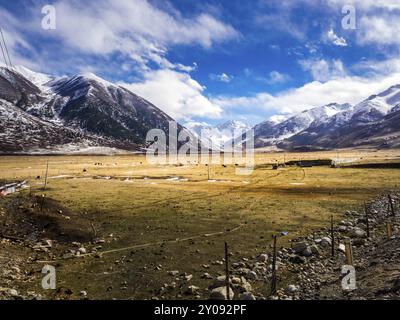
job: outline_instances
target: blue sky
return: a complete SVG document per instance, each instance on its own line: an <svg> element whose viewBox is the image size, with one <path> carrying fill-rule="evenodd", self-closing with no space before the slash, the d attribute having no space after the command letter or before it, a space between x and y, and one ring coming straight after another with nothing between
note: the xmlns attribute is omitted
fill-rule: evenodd
<svg viewBox="0 0 400 320"><path fill-rule="evenodd" d="M182 123L205 122L214 124L234 119L254 124L276 115L287 115L312 107L335 102L342 103L346 102L355 103L400 81L400 1L396 0L222 0L195 1L181 0L89 0L85 1L69 0L47 1L20 0L14 1L0 0L0 22L8 42L14 64L21 64L36 71L60 75L91 72L128 88L152 102ZM56 10L56 30L42 29L43 6L51 4ZM354 8L356 29L343 29L342 19L347 17L348 10L342 11L347 4Z"/></svg>

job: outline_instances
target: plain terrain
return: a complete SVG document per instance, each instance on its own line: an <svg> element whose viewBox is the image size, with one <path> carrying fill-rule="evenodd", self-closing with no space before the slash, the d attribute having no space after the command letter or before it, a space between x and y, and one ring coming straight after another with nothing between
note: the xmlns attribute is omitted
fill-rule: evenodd
<svg viewBox="0 0 400 320"><path fill-rule="evenodd" d="M256 153L256 169L251 176L239 176L235 174L235 165L210 165L210 180L208 180L208 167L204 165L186 164L164 166L147 164L145 156L137 155L115 156L62 156L0 157L0 181L28 180L31 188L22 192L22 197L46 195L44 212L53 215L61 233L66 231L86 234L81 241L88 251L95 246L94 239L105 240L98 250L101 254L72 259L61 259L64 251L73 247L72 242L60 240L50 261L57 266L58 286L69 289L69 298L80 298L79 291L87 291L89 298L149 299L153 297L164 298L194 298L185 294L186 287L192 284L201 288L200 297L207 298L207 290L210 280L200 278L206 271L213 276L223 274L224 266L219 264L224 255L224 241L228 242L233 263L270 251L271 237L274 233L288 231L288 236L280 239L280 245L288 245L288 240L328 225L332 214L339 221L346 210L357 210L363 206L363 202L397 187L400 180L400 170L393 168L349 168L349 164L400 163L400 150L379 151L371 150L342 150L338 152L302 153ZM51 299L55 294L40 289L40 266L48 261L37 260L25 266L33 274L29 282L17 284L20 290L34 290ZM305 167L288 166L273 170L272 164L309 159L339 159L344 168L324 166ZM4 211L18 201L19 206L28 205L15 195L0 199ZM7 252L21 259L31 254L29 250L20 250L8 245ZM168 275L173 269L194 277L188 282L182 277ZM176 287L167 292L160 292L159 288L176 281ZM47 190L43 191L47 160L49 165ZM267 284L260 283L258 290L267 290Z"/></svg>

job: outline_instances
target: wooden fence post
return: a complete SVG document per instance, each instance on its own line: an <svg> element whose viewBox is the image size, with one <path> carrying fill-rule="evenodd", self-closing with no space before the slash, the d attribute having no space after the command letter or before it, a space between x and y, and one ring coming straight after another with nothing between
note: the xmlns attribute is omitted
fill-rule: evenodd
<svg viewBox="0 0 400 320"><path fill-rule="evenodd" d="M393 203L391 195L390 194L388 195L389 207L391 211L391 215L394 216L395 216L395 212Z"/></svg>
<svg viewBox="0 0 400 320"><path fill-rule="evenodd" d="M386 226L387 239L391 239L392 235L392 225L389 221L388 223L387 221Z"/></svg>
<svg viewBox="0 0 400 320"><path fill-rule="evenodd" d="M230 283L229 266L229 260L228 245L226 241L225 244L225 267L226 279L225 277L226 283L226 292L227 300L230 300Z"/></svg>
<svg viewBox="0 0 400 320"><path fill-rule="evenodd" d="M49 162L47 159L46 170L45 177L45 181L44 185L43 190L46 191L48 178L48 176Z"/></svg>
<svg viewBox="0 0 400 320"><path fill-rule="evenodd" d="M370 234L369 219L369 212L366 202L364 207L365 211L365 215L367 232L367 236L368 240L370 238Z"/></svg>
<svg viewBox="0 0 400 320"><path fill-rule="evenodd" d="M332 259L335 255L335 245L334 232L334 228L333 215L331 215L331 253Z"/></svg>
<svg viewBox="0 0 400 320"><path fill-rule="evenodd" d="M271 289L271 295L275 295L277 290L277 280L276 269L277 251L277 237L275 234L273 237L273 255L272 270Z"/></svg>
<svg viewBox="0 0 400 320"><path fill-rule="evenodd" d="M353 253L352 244L350 239L346 239L345 241L345 245L346 251L345 249L346 254L346 258L348 266L349 265L354 265L353 257Z"/></svg>

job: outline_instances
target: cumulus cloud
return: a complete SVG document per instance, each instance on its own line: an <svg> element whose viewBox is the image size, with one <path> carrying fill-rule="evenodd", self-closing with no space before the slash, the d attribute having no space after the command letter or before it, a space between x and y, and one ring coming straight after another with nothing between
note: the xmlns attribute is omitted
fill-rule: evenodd
<svg viewBox="0 0 400 320"><path fill-rule="evenodd" d="M227 73L222 73L220 74L210 74L210 79L213 80L228 83L232 81L233 77L226 74Z"/></svg>
<svg viewBox="0 0 400 320"><path fill-rule="evenodd" d="M250 113L258 113L262 112L272 114L291 114L303 111L303 110L336 102L339 103L349 103L356 104L371 95L381 92L391 86L400 82L400 70L393 73L385 75L377 75L373 77L363 78L364 77L346 76L330 80L325 82L314 81L306 84L299 88L287 90L275 95L267 93L260 93L254 96L242 97L224 97L222 96L212 100L214 104L223 108L239 108Z"/></svg>
<svg viewBox="0 0 400 320"><path fill-rule="evenodd" d="M340 37L335 33L333 29L330 29L327 34L327 39L333 44L337 46L344 47L345 47L348 45L346 39L342 37Z"/></svg>
<svg viewBox="0 0 400 320"><path fill-rule="evenodd" d="M203 13L195 17L185 18L175 10L166 11L158 8L146 0L127 1L123 0L101 0L93 2L68 1L62 0L55 4L57 11L57 29L54 35L62 38L66 44L85 52L97 54L110 54L114 52L119 52L129 55L140 63L144 64L149 60L153 61L164 67L171 67L164 57L168 47L174 45L199 45L207 49L214 43L234 38L238 35L237 31L231 26L220 21L209 14ZM70 23L75 20L80 23Z"/></svg>
<svg viewBox="0 0 400 320"><path fill-rule="evenodd" d="M327 0L329 5L337 7L337 6L352 5L359 9L366 10L382 9L386 9L391 11L393 10L400 9L400 2L397 0Z"/></svg>
<svg viewBox="0 0 400 320"><path fill-rule="evenodd" d="M274 71L270 72L267 82L270 84L279 84L287 82L290 78L290 76L279 72L277 71Z"/></svg>
<svg viewBox="0 0 400 320"><path fill-rule="evenodd" d="M314 80L323 82L328 80L335 79L345 76L346 72L343 64L341 60L335 59L331 61L323 59L308 59L304 60L300 60L299 63L304 71L310 72Z"/></svg>
<svg viewBox="0 0 400 320"><path fill-rule="evenodd" d="M400 23L398 14L385 14L383 15L363 16L359 22L359 29L358 40L360 44L368 44L391 45L400 45Z"/></svg>
<svg viewBox="0 0 400 320"><path fill-rule="evenodd" d="M178 120L187 120L193 117L220 118L223 110L204 95L205 88L196 81L191 78L190 74L179 72L169 69L162 69L155 71L147 71L144 76L144 81L130 84L121 83L121 85L141 96L145 98L160 108L172 117Z"/></svg>

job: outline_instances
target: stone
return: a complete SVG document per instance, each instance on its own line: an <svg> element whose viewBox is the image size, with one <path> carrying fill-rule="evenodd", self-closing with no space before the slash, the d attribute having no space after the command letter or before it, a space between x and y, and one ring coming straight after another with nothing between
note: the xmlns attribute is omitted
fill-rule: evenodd
<svg viewBox="0 0 400 320"><path fill-rule="evenodd" d="M268 255L266 254L262 254L256 259L260 262L267 262L268 260Z"/></svg>
<svg viewBox="0 0 400 320"><path fill-rule="evenodd" d="M213 277L208 273L204 273L201 277L201 278L206 279L213 279Z"/></svg>
<svg viewBox="0 0 400 320"><path fill-rule="evenodd" d="M331 246L332 242L330 238L328 237L323 237L321 240L320 246L321 245L323 247L327 247Z"/></svg>
<svg viewBox="0 0 400 320"><path fill-rule="evenodd" d="M189 282L193 277L193 275L187 275L184 277L187 282Z"/></svg>
<svg viewBox="0 0 400 320"><path fill-rule="evenodd" d="M252 301L256 300L255 296L251 293L250 292L246 292L244 293L240 296L240 300L245 301Z"/></svg>
<svg viewBox="0 0 400 320"><path fill-rule="evenodd" d="M350 234L351 237L354 238L365 238L367 235L365 231L359 228L354 228Z"/></svg>
<svg viewBox="0 0 400 320"><path fill-rule="evenodd" d="M225 287L219 287L212 290L210 297L211 300L227 300L227 288ZM233 299L234 297L234 293L232 289L230 287L229 289L229 293L230 299Z"/></svg>
<svg viewBox="0 0 400 320"><path fill-rule="evenodd" d="M87 252L85 248L83 247L82 247L78 249L78 252L81 254L86 254Z"/></svg>
<svg viewBox="0 0 400 320"><path fill-rule="evenodd" d="M352 243L355 247L356 245L356 247L365 245L366 242L365 239L359 238L358 239L354 239Z"/></svg>
<svg viewBox="0 0 400 320"><path fill-rule="evenodd" d="M338 249L339 252L345 253L345 249L346 251L345 246L344 244L343 244L339 244Z"/></svg>
<svg viewBox="0 0 400 320"><path fill-rule="evenodd" d="M192 285L190 286L188 286L185 291L185 294L189 295L193 295L197 293L200 289L199 287Z"/></svg>
<svg viewBox="0 0 400 320"><path fill-rule="evenodd" d="M289 295L295 294L298 290L299 292L299 287L295 285L288 285L285 289L285 293Z"/></svg>
<svg viewBox="0 0 400 320"><path fill-rule="evenodd" d="M226 285L226 277L224 276L220 276L216 278L215 278L213 283L210 288L212 289L220 287Z"/></svg>
<svg viewBox="0 0 400 320"><path fill-rule="evenodd" d="M179 271L175 270L173 271L169 271L168 274L172 276L176 276L179 275Z"/></svg>
<svg viewBox="0 0 400 320"><path fill-rule="evenodd" d="M309 247L313 255L315 255L319 256L320 254L320 252L318 246L314 245L313 245Z"/></svg>
<svg viewBox="0 0 400 320"><path fill-rule="evenodd" d="M252 271L249 271L248 273L244 275L246 279L251 280L257 280L258 276L257 276L256 272Z"/></svg>
<svg viewBox="0 0 400 320"><path fill-rule="evenodd" d="M250 292L252 291L252 287L250 283L243 277L241 277L241 285L239 285L239 289L240 289L245 292Z"/></svg>
<svg viewBox="0 0 400 320"><path fill-rule="evenodd" d="M306 256L304 257L308 257L312 256L313 253L312 252L310 247L307 247L303 252L302 250L301 255Z"/></svg>
<svg viewBox="0 0 400 320"><path fill-rule="evenodd" d="M86 297L87 296L87 292L85 291L80 291L80 295L84 297Z"/></svg>
<svg viewBox="0 0 400 320"><path fill-rule="evenodd" d="M307 262L305 258L298 255L291 255L290 257L289 255L289 260L291 263L300 264Z"/></svg>
<svg viewBox="0 0 400 320"><path fill-rule="evenodd" d="M303 252L307 247L307 243L305 242L299 242L295 244L294 244L292 248L294 251L294 252L298 254L299 253Z"/></svg>

